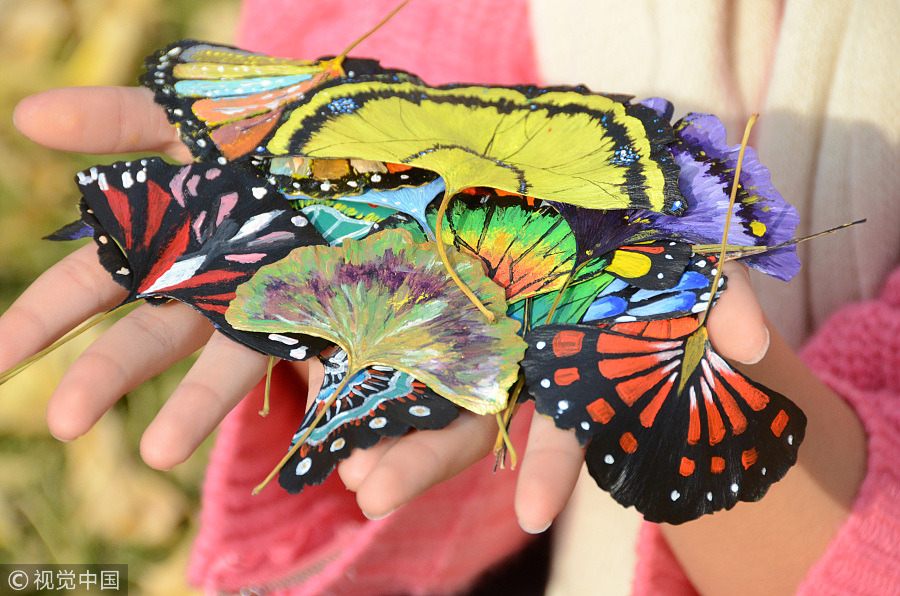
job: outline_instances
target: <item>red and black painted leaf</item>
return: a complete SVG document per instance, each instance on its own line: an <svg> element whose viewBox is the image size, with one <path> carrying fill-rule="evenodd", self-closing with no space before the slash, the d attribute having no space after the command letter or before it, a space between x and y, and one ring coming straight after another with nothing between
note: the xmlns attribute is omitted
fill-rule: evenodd
<svg viewBox="0 0 900 596"><path fill-rule="evenodd" d="M649 521L679 524L719 510L732 508L738 501L757 501L796 461L798 448L805 434L806 416L786 397L746 378L714 352L696 316L669 320L623 323L601 327L558 325L538 327L525 336L529 346L523 364L528 389L535 399L538 412L553 417L559 428L574 429L581 444L587 444L586 463L593 478L623 506L634 506Z"/></svg>
<svg viewBox="0 0 900 596"><path fill-rule="evenodd" d="M281 335L235 331L223 316L239 285L249 279L260 267L283 258L294 248L326 243L304 215L292 209L289 203L272 187L259 178L234 167L206 164L175 166L154 158L95 167L78 174L77 180L83 196L81 203L83 221L92 228L103 266L130 293L124 301L176 299L193 307L230 338L264 353L296 361L315 354L327 345L327 341L303 335Z"/></svg>
<svg viewBox="0 0 900 596"><path fill-rule="evenodd" d="M302 446L291 457L279 473L279 484L290 493L298 493L308 486L320 484L328 477L340 461L349 457L353 450L370 448L382 439L402 436L411 429L424 430L436 430L446 427L458 417L458 409L456 405L440 396L410 375L389 367L373 366L359 372L346 385ZM324 360L325 378L319 393L294 436L292 446L301 438L341 384L347 374L348 364L346 352L341 350Z"/></svg>

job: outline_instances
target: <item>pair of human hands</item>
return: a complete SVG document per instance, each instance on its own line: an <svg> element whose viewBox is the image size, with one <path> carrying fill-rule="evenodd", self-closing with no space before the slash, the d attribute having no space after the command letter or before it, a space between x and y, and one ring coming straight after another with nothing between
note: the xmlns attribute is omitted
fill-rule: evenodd
<svg viewBox="0 0 900 596"><path fill-rule="evenodd" d="M191 307L174 302L156 308L143 303L113 325L68 368L48 404L47 421L52 435L70 441L87 432L122 395L203 347L201 354L145 432L141 442L141 455L149 466L166 470L186 460L231 410L265 374L268 358L225 338ZM141 88L81 87L51 90L22 100L15 112L15 125L25 136L56 150L101 154L158 152L185 163L192 158L149 91ZM398 439L385 440L369 450L358 450L338 466L338 473L348 489L356 492L359 506L369 518L380 518L439 483L452 477L490 453L497 431L495 418L464 411L454 423L440 431L416 431ZM0 370L6 370L53 342L92 316L117 306L126 295L99 263L94 245L82 247L43 273L0 318ZM557 429L551 419L535 414L522 460L514 504L521 528L533 533L545 530L564 507L574 489L583 460L583 451L572 433ZM708 326L712 343L724 357L750 364L764 356L770 338L745 267L730 262L725 268L729 286L710 315Z"/></svg>

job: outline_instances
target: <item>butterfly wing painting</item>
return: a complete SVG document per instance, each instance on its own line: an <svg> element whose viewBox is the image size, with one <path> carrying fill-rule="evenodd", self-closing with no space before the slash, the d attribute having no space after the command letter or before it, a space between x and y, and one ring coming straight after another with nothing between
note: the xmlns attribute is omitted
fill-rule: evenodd
<svg viewBox="0 0 900 596"><path fill-rule="evenodd" d="M535 328L526 336L529 346L523 365L529 392L535 397L538 411L554 418L558 427L574 430L581 444L587 444L586 461L589 471L599 485L624 506L634 506L648 521L678 524L718 510L732 508L738 501L757 501L796 461L798 448L804 437L806 420L802 411L785 397L744 377L713 351L696 316L661 321L621 323L606 327L552 325Z"/></svg>
<svg viewBox="0 0 900 596"><path fill-rule="evenodd" d="M674 125L676 140L670 147L673 158L680 168L678 182L688 207L681 217L645 212L638 217L651 228L663 229L693 244L716 244L721 240L725 215L735 177L740 145L728 145L724 124L713 114L690 113ZM747 147L739 177L735 207L728 224L730 244L746 246L776 246L791 239L799 222L798 210L783 199L771 182L769 171L761 164L754 148ZM798 273L800 265L794 246L786 246L781 249L743 258L742 262L769 275L787 281ZM658 97L640 102L657 110L661 117L670 118L673 111L672 104Z"/></svg>
<svg viewBox="0 0 900 596"><path fill-rule="evenodd" d="M434 233L431 226L426 217L427 207L444 192L444 182L439 178L423 185L402 187L388 190L369 189L357 196L346 196L341 198L341 203L355 203L385 208L408 215L416 221L429 239L434 239Z"/></svg>
<svg viewBox="0 0 900 596"><path fill-rule="evenodd" d="M175 43L149 57L145 64L147 71L141 78L141 83L153 91L157 103L164 107L171 122L179 128L182 139L197 159L202 161L235 160L250 154L271 135L290 106L327 81L341 77L376 73L399 77L404 74L399 71L385 71L373 60L344 59L340 64L328 58L311 61L272 57L228 46L187 39Z"/></svg>
<svg viewBox="0 0 900 596"><path fill-rule="evenodd" d="M301 156L290 156L267 158L254 154L250 158L250 163L266 176L269 181L279 187L288 197L303 196L325 199L337 199L357 196L369 190L386 191L427 185L438 179L437 174L420 168L414 168L399 164L385 163L369 160L326 158L315 159Z"/></svg>
<svg viewBox="0 0 900 596"><path fill-rule="evenodd" d="M328 403L348 373L348 362L346 353L340 350L323 361L325 368L324 382L317 397L294 436L292 446L307 433L317 415L327 407L326 414L305 440L304 444L292 454L279 474L279 484L290 493L298 493L305 487L322 483L341 460L346 459L354 449L366 449L375 445L382 439L402 436L411 429L424 430L436 430L446 427L458 417L458 407L433 392L409 375L386 366L373 366L360 371L346 384L329 407Z"/></svg>
<svg viewBox="0 0 900 596"><path fill-rule="evenodd" d="M527 324L526 329L549 323L603 323L674 318L704 311L709 301L709 287L716 272L714 265L718 258L714 256L696 256L674 285L666 278L674 278L686 257L690 259L690 245L663 241L622 247L611 253L611 258L600 262L608 264L602 274L582 283L569 284L558 301L555 293L546 293L510 305L508 315ZM719 279L719 292L725 289L725 277ZM670 245L677 247L674 251L667 251ZM663 289L645 289L644 285Z"/></svg>
<svg viewBox="0 0 900 596"><path fill-rule="evenodd" d="M261 352L293 360L302 359L317 353L328 343L318 338L299 335L244 333L231 328L223 316L238 287L261 266L281 259L296 247L326 243L303 214L295 211L276 191L261 180L238 169L209 164L175 166L154 158L92 168L77 175L82 195L83 219L93 230L102 263L116 281L130 292L125 301L175 299L192 306L229 337Z"/></svg>
<svg viewBox="0 0 900 596"><path fill-rule="evenodd" d="M523 323L523 332L537 326L552 323L580 323L599 295L602 295L611 284L621 283L628 285L609 274L604 273L590 279L586 283L571 284L566 288L562 295L558 297L556 292L544 293L534 297L512 303L509 308L507 315Z"/></svg>
<svg viewBox="0 0 900 596"><path fill-rule="evenodd" d="M641 320L645 321L677 318L705 311L709 306L710 293L709 289L716 275L718 257L711 255L695 255L676 285L671 287L655 290L642 288L631 284L621 278L615 279L599 292L584 312L579 322L598 324ZM719 287L716 296L726 288L726 278L721 276L718 283Z"/></svg>
<svg viewBox="0 0 900 596"><path fill-rule="evenodd" d="M664 146L675 138L670 125L648 107L623 103L621 99L569 88L454 86L431 87L412 81L393 82L374 77L370 79L327 84L327 92L318 93L297 104L258 155L269 156L301 155L316 158L352 158L403 164L434 171L444 179L449 189L458 190L483 186L548 200L556 200L596 208L641 208L677 214L685 207L676 183L678 170Z"/></svg>
<svg viewBox="0 0 900 596"><path fill-rule="evenodd" d="M553 208L529 206L522 197L501 195L490 189L476 189L457 195L446 212L442 240L481 260L489 277L505 289L507 299L510 303L541 294L559 290L575 267L576 244L569 227ZM601 274L608 261L595 260L589 266L585 267L573 281L577 283ZM434 222L437 216L431 211L429 221Z"/></svg>
<svg viewBox="0 0 900 596"><path fill-rule="evenodd" d="M678 284L691 261L692 250L689 244L672 240L658 240L635 243L620 247L610 253L610 261L604 271L630 283L629 285L648 290L662 290L674 287Z"/></svg>

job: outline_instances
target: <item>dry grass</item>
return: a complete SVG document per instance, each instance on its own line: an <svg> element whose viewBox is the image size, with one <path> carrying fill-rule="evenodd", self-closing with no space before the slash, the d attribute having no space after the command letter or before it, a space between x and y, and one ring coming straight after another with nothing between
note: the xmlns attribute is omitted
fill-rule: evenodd
<svg viewBox="0 0 900 596"><path fill-rule="evenodd" d="M44 420L45 402L68 364L94 335L76 340L0 388L0 562L63 563L128 563L132 594L190 594L183 573L194 528L207 445L188 462L168 473L157 473L142 463L137 452L141 433L185 370L185 365L138 388L115 406L89 434L69 444L59 443L48 434ZM0 212L0 310L4 309L38 274L70 251L72 246L41 241L41 237L77 217L74 172L94 164L114 161L115 157L62 154L39 147L15 132L11 112L20 98L43 89L67 85L133 85L145 54L183 36L230 41L239 0L0 0Z"/></svg>

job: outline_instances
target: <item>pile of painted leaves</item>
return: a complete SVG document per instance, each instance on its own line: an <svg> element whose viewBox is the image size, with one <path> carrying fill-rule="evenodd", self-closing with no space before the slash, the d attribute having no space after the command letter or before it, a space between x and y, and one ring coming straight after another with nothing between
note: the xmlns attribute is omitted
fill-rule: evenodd
<svg viewBox="0 0 900 596"><path fill-rule="evenodd" d="M288 60L186 39L150 57L142 82L151 89L197 160L189 166L169 165L156 157L92 168L79 174L82 219L57 233L58 238L95 237L104 267L130 293L125 302L179 300L197 309L228 337L264 354L289 360L322 359L326 378L297 433L279 482L292 493L322 482L351 451L409 431L444 428L457 417L459 406L486 416L527 398L587 447L586 464L599 485L625 506L634 506L652 521L679 523L759 497L795 463L806 417L789 399L742 376L712 350L702 316L725 284L718 250L727 221L730 245L775 247L790 240L799 217L774 189L751 148L744 159L733 213L728 208L739 148L726 145L724 126L713 115L691 114L672 125L672 104L657 98L634 103L626 96L594 93L583 87L428 86L414 75L364 59ZM790 279L800 267L792 245L770 250L728 254L779 279Z"/></svg>

